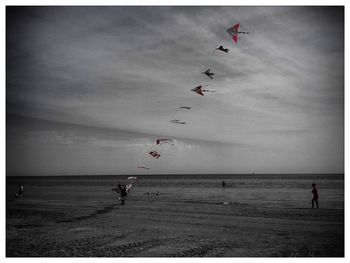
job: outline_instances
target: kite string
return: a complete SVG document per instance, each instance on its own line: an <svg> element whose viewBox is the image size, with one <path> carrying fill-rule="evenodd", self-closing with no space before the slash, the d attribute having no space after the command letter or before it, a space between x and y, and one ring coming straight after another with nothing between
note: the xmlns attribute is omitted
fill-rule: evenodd
<svg viewBox="0 0 350 263"><path fill-rule="evenodd" d="M199 82L200 78L206 77L208 76L202 76L204 71L206 70L208 66L207 66L212 59L213 56L216 51L216 46L209 55L206 55L206 57L205 64L207 65L201 65L197 66L196 71L198 73L195 78L195 82L193 87L191 87L191 89L196 87L197 86L207 86L211 84L202 84L202 82ZM178 113L180 109L178 108L173 112L175 113L170 115L174 115ZM204 69L205 66L207 67ZM175 119L177 119L176 116ZM210 70L210 65L209 68Z"/></svg>
<svg viewBox="0 0 350 263"><path fill-rule="evenodd" d="M204 85L206 84L199 83L200 78L206 77L208 76L202 76L203 74L203 72L198 70L202 70L204 71L207 69L209 69L214 70L210 68L210 63L214 54L217 50L216 51L217 47L215 47L212 52L208 55L206 55L205 65L203 66L207 67L204 69L202 64L197 67L196 72L198 72L198 74L195 79L195 85L198 86L200 85L204 87L204 86L208 86L210 84ZM157 147L153 145L149 147L145 155L142 159L142 163L144 163L144 162L147 157L151 157L149 155L149 152L153 149L157 149ZM180 111L179 106L175 111L176 112L169 114L171 115L176 114ZM216 92L214 91L206 90L208 91L206 92ZM176 154L174 155L177 157L178 157ZM214 74L216 73L212 71Z"/></svg>

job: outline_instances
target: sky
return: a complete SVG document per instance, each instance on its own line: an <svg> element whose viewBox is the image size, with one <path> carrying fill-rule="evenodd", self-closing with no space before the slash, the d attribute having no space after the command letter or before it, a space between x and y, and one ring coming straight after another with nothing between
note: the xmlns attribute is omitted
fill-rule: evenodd
<svg viewBox="0 0 350 263"><path fill-rule="evenodd" d="M6 9L6 169L8 175L138 174L261 173L344 173L344 7L257 6L179 7L124 6L56 7L8 7ZM236 45L225 30L239 22L242 30L251 32L241 36ZM199 85L207 85L206 89L216 91L200 96L190 90ZM174 140L172 144L155 145L158 138L168 138ZM200 73L209 68L216 74L212 80ZM229 54L215 50L220 45L229 48ZM147 153L154 150L162 155L158 160ZM174 118L187 123L181 126L171 122ZM139 169L138 166L146 166L149 170ZM188 105L190 110L179 108Z"/></svg>

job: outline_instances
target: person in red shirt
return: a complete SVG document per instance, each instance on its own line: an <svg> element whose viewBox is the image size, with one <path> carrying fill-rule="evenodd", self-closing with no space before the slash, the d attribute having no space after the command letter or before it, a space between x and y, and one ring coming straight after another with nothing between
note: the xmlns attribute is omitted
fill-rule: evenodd
<svg viewBox="0 0 350 263"><path fill-rule="evenodd" d="M312 187L313 198L312 201L312 208L314 208L314 203L316 203L316 207L319 208L318 203L318 189L316 188L316 184L314 183L313 182Z"/></svg>

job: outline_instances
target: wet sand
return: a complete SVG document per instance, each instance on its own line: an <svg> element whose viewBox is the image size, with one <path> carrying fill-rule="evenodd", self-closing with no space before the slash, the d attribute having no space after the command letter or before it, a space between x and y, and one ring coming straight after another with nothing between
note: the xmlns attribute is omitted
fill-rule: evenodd
<svg viewBox="0 0 350 263"><path fill-rule="evenodd" d="M274 186L267 190L256 188L254 192L261 195L262 202L236 197L232 198L230 194L239 190L237 180L230 178L226 180L228 185L224 190L218 185L198 187L191 182L180 187L181 183L166 178L157 185L158 179L145 179L133 188L126 201L125 207L120 205L116 195L111 189L116 179L110 179L103 181L83 180L79 181L53 181L27 180L23 198L14 198L12 194L16 188L15 180L7 178L6 257L311 257L315 256L344 257L344 212L341 201L337 206L331 204L317 210L309 208L311 199L303 206L297 205L270 204L263 198L267 193L277 200L282 198L274 194ZM154 194L155 190L160 191L160 196Z"/></svg>

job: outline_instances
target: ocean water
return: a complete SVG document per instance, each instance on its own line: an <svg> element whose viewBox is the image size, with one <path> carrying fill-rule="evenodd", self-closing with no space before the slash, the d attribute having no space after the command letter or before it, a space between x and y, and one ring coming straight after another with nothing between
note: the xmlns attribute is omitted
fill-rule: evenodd
<svg viewBox="0 0 350 263"><path fill-rule="evenodd" d="M260 208L308 208L311 206L312 192L311 184L316 183L319 190L319 204L321 208L336 209L344 209L344 174L338 174L259 175L221 175L217 174L209 175L138 175L138 180L134 185L130 194L133 200L145 200L147 193L159 191L163 200L181 202L216 203L231 203ZM6 176L6 192L7 202L13 201L18 182L24 186L24 199L34 203L40 204L44 203L48 205L58 203L62 206L78 205L87 207L103 205L115 200L117 196L111 189L119 183L125 183L128 176L64 176L18 177ZM226 187L222 188L222 181L226 182Z"/></svg>

